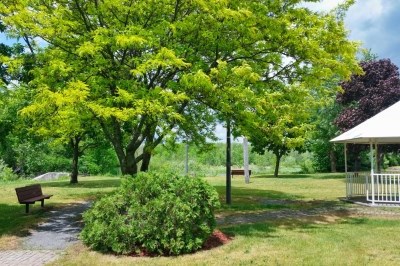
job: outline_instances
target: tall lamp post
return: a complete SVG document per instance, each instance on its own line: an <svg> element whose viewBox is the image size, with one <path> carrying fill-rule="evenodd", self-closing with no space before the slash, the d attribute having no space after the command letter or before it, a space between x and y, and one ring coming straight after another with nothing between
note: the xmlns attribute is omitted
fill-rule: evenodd
<svg viewBox="0 0 400 266"><path fill-rule="evenodd" d="M226 202L227 204L231 204L231 126L229 118L226 123L227 134L226 137Z"/></svg>
<svg viewBox="0 0 400 266"><path fill-rule="evenodd" d="M246 137L243 137L243 153L244 169L245 179L245 183L248 184L250 183L249 164L248 144L248 141Z"/></svg>

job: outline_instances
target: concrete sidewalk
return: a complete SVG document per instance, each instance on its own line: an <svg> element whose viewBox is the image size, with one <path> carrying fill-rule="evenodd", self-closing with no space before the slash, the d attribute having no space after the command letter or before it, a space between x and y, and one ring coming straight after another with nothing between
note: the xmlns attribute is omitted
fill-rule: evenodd
<svg viewBox="0 0 400 266"><path fill-rule="evenodd" d="M35 230L31 230L29 235L22 240L22 249L16 250L0 251L0 265L15 266L20 266L24 265L37 266L46 264L57 259L66 248L78 242L78 236L82 227L81 216L84 211L90 207L91 203L89 202L82 203L77 203L61 209L59 210L51 211L50 217L44 222L38 225Z"/></svg>

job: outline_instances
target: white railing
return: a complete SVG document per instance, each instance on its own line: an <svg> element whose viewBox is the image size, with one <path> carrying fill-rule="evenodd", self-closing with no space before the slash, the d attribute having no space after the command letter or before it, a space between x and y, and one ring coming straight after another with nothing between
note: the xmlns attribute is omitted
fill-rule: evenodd
<svg viewBox="0 0 400 266"><path fill-rule="evenodd" d="M346 175L346 197L348 198L360 196L366 196L368 191L368 178L369 180L370 173L360 172L362 173L356 172L348 172Z"/></svg>
<svg viewBox="0 0 400 266"><path fill-rule="evenodd" d="M400 174L392 174L384 173L382 174L372 174L372 183L370 176L367 179L366 188L367 186L367 200L372 202L393 203L400 203Z"/></svg>

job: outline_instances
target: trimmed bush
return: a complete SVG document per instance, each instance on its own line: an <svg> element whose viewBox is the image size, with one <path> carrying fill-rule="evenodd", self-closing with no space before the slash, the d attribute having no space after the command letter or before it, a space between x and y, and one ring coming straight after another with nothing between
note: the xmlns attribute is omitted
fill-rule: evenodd
<svg viewBox="0 0 400 266"><path fill-rule="evenodd" d="M218 195L214 188L201 179L178 176L173 174L140 173L135 177L123 178L121 186L115 193L97 201L91 209L83 214L85 226L81 234L81 238L85 244L96 250L124 254L138 253L143 251L154 254L175 255L192 252L201 248L203 244L212 233L216 225L214 211L219 205Z"/></svg>

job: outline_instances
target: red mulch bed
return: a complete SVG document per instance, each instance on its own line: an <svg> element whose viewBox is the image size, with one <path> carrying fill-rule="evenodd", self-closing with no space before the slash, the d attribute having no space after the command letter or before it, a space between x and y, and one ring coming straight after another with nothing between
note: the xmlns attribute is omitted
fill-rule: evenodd
<svg viewBox="0 0 400 266"><path fill-rule="evenodd" d="M219 230L214 230L213 234L209 237L203 245L202 249L199 250L210 250L217 247L221 246L227 243L232 240L232 237L228 236ZM159 255L149 253L145 250L143 250L138 254L132 254L129 256L136 257L152 257L157 256Z"/></svg>
<svg viewBox="0 0 400 266"><path fill-rule="evenodd" d="M219 230L214 230L213 234L209 237L209 239L205 242L203 246L203 250L209 250L223 245L227 243L232 240L232 237L230 237L225 234Z"/></svg>

